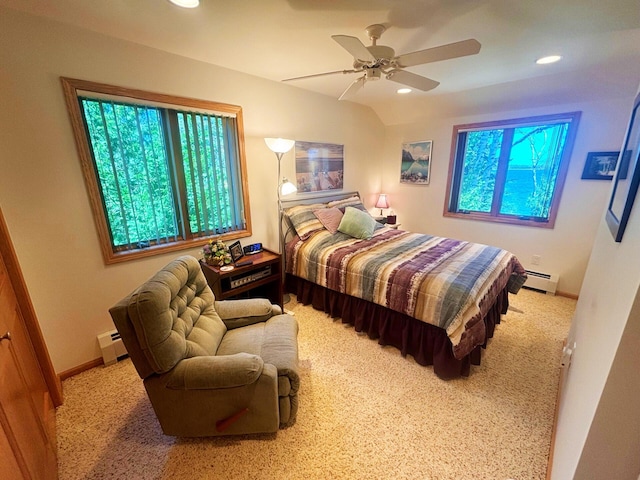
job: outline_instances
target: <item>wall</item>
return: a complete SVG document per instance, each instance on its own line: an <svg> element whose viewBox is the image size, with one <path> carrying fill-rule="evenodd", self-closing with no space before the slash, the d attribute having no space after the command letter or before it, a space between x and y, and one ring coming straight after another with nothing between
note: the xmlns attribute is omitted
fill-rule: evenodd
<svg viewBox="0 0 640 480"><path fill-rule="evenodd" d="M560 274L559 291L578 295L602 211L607 201L611 182L596 180L580 180L586 156L589 151L619 150L630 110L630 99L616 99L611 101L561 105L545 108L531 108L480 115L450 117L444 109L441 117L422 120L416 123L387 127L382 170L383 175L382 190L386 192L403 228L414 231L469 240L499 246L513 252L527 268ZM454 125L565 112L583 111L557 218L553 229L518 226L448 218L443 217L445 195ZM421 140L433 140L431 179L429 186L399 184L401 143ZM530 259L534 255L540 255L540 265L533 266Z"/></svg>
<svg viewBox="0 0 640 480"><path fill-rule="evenodd" d="M263 137L278 136L303 140L345 144L345 188L360 191L371 206L379 186L379 177L369 165L378 161L384 135L384 127L372 110L293 87L198 62L156 50L0 8L0 89L3 103L0 109L0 140L1 153L0 201L56 371L61 372L100 357L96 335L114 328L107 309L173 258L174 253L118 265L104 266L59 79L64 76L165 93L235 104L243 107L251 209L254 235L242 244L259 241L277 250L276 156L264 145ZM292 179L294 171L293 154L288 153L283 159L283 173ZM199 254L196 249L184 253Z"/></svg>
<svg viewBox="0 0 640 480"><path fill-rule="evenodd" d="M640 348L640 303L638 299L640 284L640 201L637 197L621 243L614 242L602 214L568 339L568 345L577 344L567 373L560 405L555 446L552 479L604 479L635 480L640 472L640 415L640 378L637 373L638 355ZM633 105L629 102L629 113Z"/></svg>

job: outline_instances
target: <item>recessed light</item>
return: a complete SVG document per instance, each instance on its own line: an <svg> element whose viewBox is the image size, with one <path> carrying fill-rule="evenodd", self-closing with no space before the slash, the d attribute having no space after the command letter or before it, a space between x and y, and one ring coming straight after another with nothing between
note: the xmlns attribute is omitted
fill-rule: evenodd
<svg viewBox="0 0 640 480"><path fill-rule="evenodd" d="M413 90L409 88L401 88L397 90L398 95L399 94L406 94L411 92Z"/></svg>
<svg viewBox="0 0 640 480"><path fill-rule="evenodd" d="M199 0L169 0L171 3L180 7L187 8L195 8L199 6Z"/></svg>
<svg viewBox="0 0 640 480"><path fill-rule="evenodd" d="M549 64L557 62L562 59L562 56L558 55L552 55L548 56L542 57L536 60L537 65L538 64Z"/></svg>

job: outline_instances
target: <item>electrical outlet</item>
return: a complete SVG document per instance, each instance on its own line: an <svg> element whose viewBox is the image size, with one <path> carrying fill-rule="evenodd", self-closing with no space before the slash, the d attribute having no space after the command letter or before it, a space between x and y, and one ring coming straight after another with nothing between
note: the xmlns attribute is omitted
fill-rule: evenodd
<svg viewBox="0 0 640 480"><path fill-rule="evenodd" d="M533 255L531 261L532 265L539 265L541 261L541 256L539 255Z"/></svg>

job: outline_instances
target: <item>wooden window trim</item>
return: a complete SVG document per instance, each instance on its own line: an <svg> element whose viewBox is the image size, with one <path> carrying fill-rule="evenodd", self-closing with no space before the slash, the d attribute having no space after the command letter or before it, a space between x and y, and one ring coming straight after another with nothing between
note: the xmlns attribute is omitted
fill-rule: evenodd
<svg viewBox="0 0 640 480"><path fill-rule="evenodd" d="M553 229L554 227L567 174L581 114L580 110L567 113L518 118L501 121L494 121L455 125L453 129L448 175L443 213L444 217L532 227ZM522 219L512 215L476 212L463 213L449 211L453 207L454 182L458 181L454 169L463 167L456 165L456 156L458 144L458 135L461 131L477 129L490 129L509 126L519 126L531 123L552 122L564 119L571 120L567 133L563 154L561 159L549 215L548 221L539 221L528 219ZM496 181L500 180L500 172Z"/></svg>
<svg viewBox="0 0 640 480"><path fill-rule="evenodd" d="M244 140L244 131L241 107L209 101L151 92L65 77L61 77L62 86L74 136L92 212L99 239L100 247L105 264L112 264L195 247L206 244L209 237L189 238L137 250L117 251L112 247L110 231L102 203L102 199L89 145L90 141L83 122L78 98L80 91L85 91L130 98L132 101L139 100L155 102L183 107L233 114L236 118L238 139L238 153L242 182L244 209L246 228L222 234L215 237L228 240L252 236L248 181ZM176 204L180 222L189 222L184 216L183 206Z"/></svg>

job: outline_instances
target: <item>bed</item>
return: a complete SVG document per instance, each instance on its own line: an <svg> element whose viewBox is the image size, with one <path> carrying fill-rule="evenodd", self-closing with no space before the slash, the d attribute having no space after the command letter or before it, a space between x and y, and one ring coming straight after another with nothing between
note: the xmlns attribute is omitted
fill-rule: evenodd
<svg viewBox="0 0 640 480"><path fill-rule="evenodd" d="M453 239L409 232L388 227L376 222L366 210L356 191L338 195L306 197L282 203L283 241L285 248L286 290L297 295L297 301L323 311L375 339L382 345L391 345L399 349L403 356L410 355L421 365L433 365L434 372L441 378L446 379L469 375L471 364L480 365L482 350L508 307L508 294L517 292L526 279L525 270L513 254L500 248Z"/></svg>

